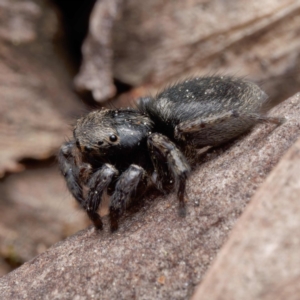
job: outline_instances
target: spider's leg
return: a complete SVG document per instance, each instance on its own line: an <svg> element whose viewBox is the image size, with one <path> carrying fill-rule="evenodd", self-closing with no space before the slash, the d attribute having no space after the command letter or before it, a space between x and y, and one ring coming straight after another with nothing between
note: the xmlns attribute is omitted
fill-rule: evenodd
<svg viewBox="0 0 300 300"><path fill-rule="evenodd" d="M175 129L175 138L183 143L188 144L195 148L198 148L208 146L216 146L235 138L244 133L258 123L265 122L274 123L279 125L284 121L283 118L277 117L271 117L257 113L246 113L233 110L220 115L204 118L196 118L192 120L185 121L177 125Z"/></svg>
<svg viewBox="0 0 300 300"><path fill-rule="evenodd" d="M175 187L179 201L179 211L180 215L185 216L185 203L184 199L185 195L186 181L187 177L190 172L190 167L184 155L183 154L172 141L165 136L157 133L149 135L148 142L148 146L157 177L156 183L159 188L163 188L165 184L173 180L175 181L173 185Z"/></svg>
<svg viewBox="0 0 300 300"><path fill-rule="evenodd" d="M102 229L102 222L100 217L97 211L101 202L102 196L104 191L113 183L113 179L119 174L115 167L109 164L105 164L91 176L88 182L89 191L88 194L85 208L89 217L94 224L97 229Z"/></svg>
<svg viewBox="0 0 300 300"><path fill-rule="evenodd" d="M79 155L76 151L75 141L71 141L63 144L59 151L58 156L59 165L61 172L65 178L68 188L71 193L78 202L84 209L85 205L85 201L83 195L82 187L80 183L80 177L81 173L86 173L84 169L80 169L78 163Z"/></svg>
<svg viewBox="0 0 300 300"><path fill-rule="evenodd" d="M116 184L115 189L110 201L110 214L111 230L114 231L118 229L118 221L124 212L131 199L135 197L136 195L140 195L141 192L146 190L147 182L147 175L145 170L141 167L137 165L131 164L129 168L122 173L119 178Z"/></svg>

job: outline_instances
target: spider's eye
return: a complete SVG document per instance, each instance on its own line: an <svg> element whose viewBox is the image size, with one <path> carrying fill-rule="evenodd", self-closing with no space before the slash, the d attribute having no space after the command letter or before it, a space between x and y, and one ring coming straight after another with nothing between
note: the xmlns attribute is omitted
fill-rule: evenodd
<svg viewBox="0 0 300 300"><path fill-rule="evenodd" d="M76 145L79 149L80 148L80 144L78 140L76 140Z"/></svg>
<svg viewBox="0 0 300 300"><path fill-rule="evenodd" d="M105 142L102 141L98 141L98 145L100 146Z"/></svg>
<svg viewBox="0 0 300 300"><path fill-rule="evenodd" d="M113 134L112 135L111 134L109 138L111 142L113 142L117 141L117 136Z"/></svg>

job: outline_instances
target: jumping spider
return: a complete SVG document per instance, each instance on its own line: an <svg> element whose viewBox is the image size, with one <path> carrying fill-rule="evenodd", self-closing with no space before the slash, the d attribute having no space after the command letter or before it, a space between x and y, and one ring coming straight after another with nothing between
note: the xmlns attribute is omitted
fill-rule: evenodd
<svg viewBox="0 0 300 300"><path fill-rule="evenodd" d="M263 114L263 108L266 103L267 95L255 84L244 80L226 76L213 76L189 79L166 89L154 98L148 97L139 99L136 109L108 109L96 110L78 120L74 130L74 138L62 145L59 154L59 162L61 171L65 178L69 190L98 229L102 229L102 222L97 212L104 192L111 196L109 204L111 228L112 232L118 228L118 221L132 199L141 196L151 182L159 189L164 192L176 191L179 202L179 209L180 215L185 215L185 195L186 181L190 171L190 163L195 156L196 150L203 147L220 145L241 135L259 122L272 122L280 124L281 119L269 117ZM87 193L83 191L87 186Z"/></svg>

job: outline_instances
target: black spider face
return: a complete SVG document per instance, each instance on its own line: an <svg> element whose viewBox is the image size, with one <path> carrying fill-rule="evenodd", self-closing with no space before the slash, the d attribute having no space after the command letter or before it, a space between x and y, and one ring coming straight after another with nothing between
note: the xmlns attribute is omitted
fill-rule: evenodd
<svg viewBox="0 0 300 300"><path fill-rule="evenodd" d="M74 140L75 138L77 148L84 154L90 156L106 156L109 150L114 147L118 147L120 140L117 131L111 127L107 127L102 124L94 124L91 122L88 127L87 125L78 123L74 131Z"/></svg>
<svg viewBox="0 0 300 300"><path fill-rule="evenodd" d="M102 157L120 154L127 150L129 151L139 147L140 143L151 133L152 123L150 119L142 115L136 111L127 109L128 110L106 110L94 111L87 116L78 120L77 124L74 131L74 139L78 148L84 155L96 157Z"/></svg>
<svg viewBox="0 0 300 300"><path fill-rule="evenodd" d="M79 119L74 130L74 138L76 142L76 145L80 151L84 154L88 156L105 156L110 148L117 146L119 143L119 141L116 129L111 125L107 116L107 110L101 110L99 111L95 111L91 113L87 117Z"/></svg>

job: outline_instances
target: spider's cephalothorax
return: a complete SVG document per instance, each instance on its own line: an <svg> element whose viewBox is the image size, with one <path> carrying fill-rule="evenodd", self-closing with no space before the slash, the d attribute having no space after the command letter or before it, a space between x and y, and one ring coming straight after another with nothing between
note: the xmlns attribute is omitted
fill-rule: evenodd
<svg viewBox="0 0 300 300"><path fill-rule="evenodd" d="M59 164L70 191L86 212L97 228L102 229L102 222L97 211L101 201L103 193L107 192L110 197L110 213L111 229L115 231L118 227L118 220L132 199L142 195L150 183L154 184L160 191L168 192L172 189L176 191L179 202L179 211L181 215L185 215L185 190L186 180L190 171L189 163L197 149L207 146L216 146L235 138L248 130L259 122L273 122L279 124L282 119L263 116L263 110L266 103L267 96L256 84L240 79L223 76L192 78L168 88L154 98L140 98L136 109L97 110L78 120L74 130L74 138L70 141L63 144L59 153ZM83 187L88 187L85 194Z"/></svg>

